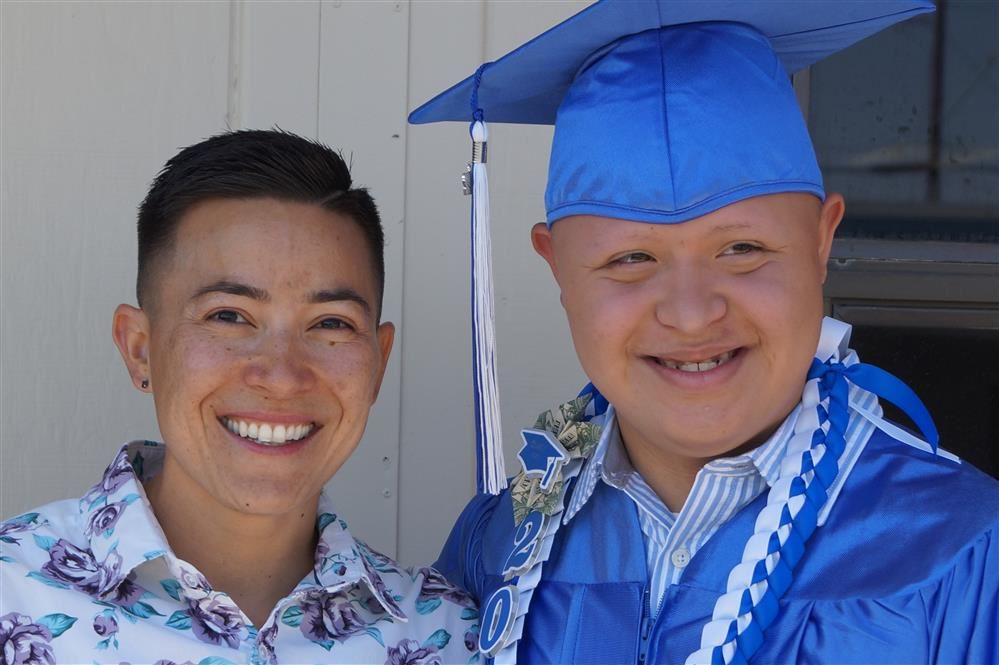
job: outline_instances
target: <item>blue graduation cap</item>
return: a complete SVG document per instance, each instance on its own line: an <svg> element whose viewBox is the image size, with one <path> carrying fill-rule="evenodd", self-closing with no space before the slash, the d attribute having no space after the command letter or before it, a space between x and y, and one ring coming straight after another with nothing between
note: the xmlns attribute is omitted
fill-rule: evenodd
<svg viewBox="0 0 999 665"><path fill-rule="evenodd" d="M596 215L649 223L681 223L749 197L782 192L807 192L825 198L821 175L789 75L895 23L934 9L927 0L601 0L495 61L482 65L475 73L413 111L408 120L415 124L442 121L471 121L473 138L473 299L477 430L480 446L480 489L496 491L504 485L495 380L491 270L488 243L488 191L485 179L485 121L555 125L545 202L548 224L571 215Z"/></svg>

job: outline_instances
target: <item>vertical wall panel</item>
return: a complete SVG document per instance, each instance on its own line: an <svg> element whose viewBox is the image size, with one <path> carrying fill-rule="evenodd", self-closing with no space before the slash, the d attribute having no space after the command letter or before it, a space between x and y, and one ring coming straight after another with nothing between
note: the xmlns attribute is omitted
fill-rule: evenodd
<svg viewBox="0 0 999 665"><path fill-rule="evenodd" d="M468 199L460 194L458 176L471 155L466 126L455 123L409 127L406 161L406 226L403 348L403 407L400 494L400 560L412 564L433 561L457 514L474 489L474 456L471 439L473 398L470 389L469 258ZM411 109L470 72L483 54L484 2L417 2L412 5L409 60L409 105Z"/></svg>
<svg viewBox="0 0 999 665"><path fill-rule="evenodd" d="M340 150L350 163L356 186L366 186L378 204L385 231L386 281L382 317L400 327L397 340L377 403L371 413L366 433L357 451L331 483L334 500L343 508L355 534L392 556L397 552L399 436L402 331L403 229L406 117L406 86L409 4L405 2L331 2L322 2L319 72L319 138Z"/></svg>
<svg viewBox="0 0 999 665"><path fill-rule="evenodd" d="M320 53L320 1L314 0L297 2L275 1L258 1L234 4L235 21L239 22L233 37L239 41L232 48L238 56L234 65L237 84L234 94L239 127L261 129L277 126L304 136L315 137L317 133Z"/></svg>
<svg viewBox="0 0 999 665"><path fill-rule="evenodd" d="M221 129L225 119L228 17L228 3L4 3L0 3L2 30L2 187L0 209L0 466L0 513L6 516L53 499L78 494L97 478L118 446L127 438L158 437L151 400L134 390L110 339L111 315L118 302L134 302L135 258L135 209L163 160L181 146Z"/></svg>
<svg viewBox="0 0 999 665"><path fill-rule="evenodd" d="M402 451L400 527L400 558L408 563L434 560L458 512L474 491L474 442L469 309L469 199L461 194L457 179L471 153L466 125L460 122L410 127L407 160L406 260ZM539 411L573 393L581 382L555 286L543 263L530 249L530 225L544 218L543 193L551 128L490 125L489 167L496 289L499 378L508 473L515 473L515 453L519 448L519 428L530 425ZM410 43L410 105L411 109L472 72L484 58L495 58L573 13L582 4L559 2L414 2Z"/></svg>

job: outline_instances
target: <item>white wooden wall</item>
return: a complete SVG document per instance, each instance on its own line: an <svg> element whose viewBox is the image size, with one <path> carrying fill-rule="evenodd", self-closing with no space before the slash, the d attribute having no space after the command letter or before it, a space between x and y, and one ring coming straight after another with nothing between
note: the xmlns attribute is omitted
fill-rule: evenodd
<svg viewBox="0 0 999 665"><path fill-rule="evenodd" d="M356 535L409 564L431 562L474 484L468 295L468 204L456 182L469 154L466 128L459 124L407 127L406 112L473 70L483 58L494 58L579 9L586 2L494 0L339 1L47 2L1 0L0 196L0 515L6 517L55 498L77 495L94 482L119 444L129 438L158 438L151 400L133 390L110 339L111 314L117 302L134 302L136 207L161 164L179 149L228 127L265 128L274 125L325 141L351 158L356 182L370 188L380 207L387 234L385 317L400 327L384 387L360 449L329 485ZM543 217L542 201L550 128L492 126L490 152L499 347L508 469L513 465L520 427L531 424L537 412L575 393L582 382L552 279L530 248L528 229Z"/></svg>

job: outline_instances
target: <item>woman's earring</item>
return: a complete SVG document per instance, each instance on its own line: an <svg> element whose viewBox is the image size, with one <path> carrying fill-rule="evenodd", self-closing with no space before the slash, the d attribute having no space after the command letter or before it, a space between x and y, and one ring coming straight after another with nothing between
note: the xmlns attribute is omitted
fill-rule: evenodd
<svg viewBox="0 0 999 665"><path fill-rule="evenodd" d="M149 380L147 379L143 379L140 385L143 390L147 390L149 387Z"/></svg>

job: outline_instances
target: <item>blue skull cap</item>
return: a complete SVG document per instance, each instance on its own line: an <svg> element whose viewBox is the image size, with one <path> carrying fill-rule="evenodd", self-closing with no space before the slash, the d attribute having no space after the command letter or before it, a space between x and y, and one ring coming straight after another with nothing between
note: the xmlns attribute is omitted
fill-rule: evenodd
<svg viewBox="0 0 999 665"><path fill-rule="evenodd" d="M409 122L469 121L479 109L485 121L556 125L545 200L548 224L570 215L590 214L651 223L684 222L748 197L781 192L806 192L824 198L821 173L790 82L790 74L899 21L933 10L933 4L924 0L798 0L601 0L499 59L413 111Z"/></svg>

